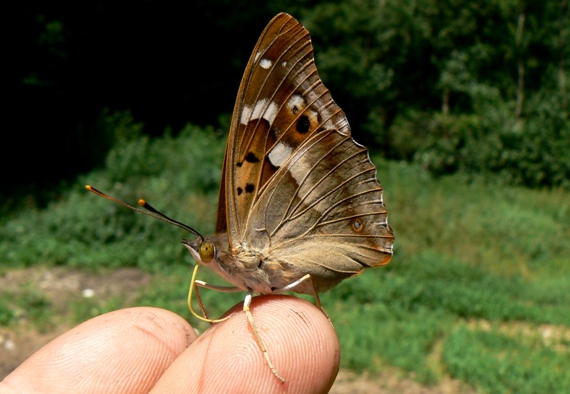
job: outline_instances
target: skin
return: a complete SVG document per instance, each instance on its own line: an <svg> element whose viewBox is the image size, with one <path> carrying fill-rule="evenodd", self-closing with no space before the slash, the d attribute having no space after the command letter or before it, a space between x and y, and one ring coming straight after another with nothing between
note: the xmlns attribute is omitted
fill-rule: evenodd
<svg viewBox="0 0 570 394"><path fill-rule="evenodd" d="M334 329L322 312L310 303L296 297L271 295L254 297L251 309L260 334L267 348L268 353L277 370L287 381L282 384L269 370L245 316L240 303L226 313L232 315L228 320L213 325L199 337L194 330L182 317L163 309L144 307L123 309L102 315L85 322L58 337L35 353L0 383L0 394L25 393L184 393L242 393L252 392L275 393L325 393L329 391L338 372L340 357L340 346Z"/></svg>

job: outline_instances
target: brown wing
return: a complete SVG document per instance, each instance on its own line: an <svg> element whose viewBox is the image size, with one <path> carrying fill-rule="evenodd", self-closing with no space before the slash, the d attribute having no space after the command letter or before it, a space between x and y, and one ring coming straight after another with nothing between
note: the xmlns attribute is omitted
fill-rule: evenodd
<svg viewBox="0 0 570 394"><path fill-rule="evenodd" d="M224 179L227 225L230 243L243 239L245 228L254 203L258 200L265 186L293 151L324 126L334 128L344 135L350 135L350 130L343 112L334 102L317 75L309 33L298 21L286 14L278 14L268 25L262 34L247 65L240 87L234 110L225 161ZM218 228L223 228L218 219Z"/></svg>
<svg viewBox="0 0 570 394"><path fill-rule="evenodd" d="M246 230L245 238L254 249L265 251L268 258L294 265L299 273L311 273L315 287L320 291L328 289L347 277L360 273L364 268L384 265L390 261L394 237L390 228L382 196L382 189L376 178L376 169L369 159L367 150L358 144L348 135L344 135L337 130L324 128L315 133L288 158L270 181L265 185L261 195L254 205Z"/></svg>
<svg viewBox="0 0 570 394"><path fill-rule="evenodd" d="M225 168L228 228L231 242L244 242L268 257L297 267L295 272L311 272L317 288L321 291L347 277L358 273L364 268L387 264L392 256L393 235L388 223L380 185L376 178L376 169L369 159L367 149L354 142L345 114L335 103L317 74L309 32L290 15L280 14L271 21L260 38L249 62L238 95L226 157Z"/></svg>

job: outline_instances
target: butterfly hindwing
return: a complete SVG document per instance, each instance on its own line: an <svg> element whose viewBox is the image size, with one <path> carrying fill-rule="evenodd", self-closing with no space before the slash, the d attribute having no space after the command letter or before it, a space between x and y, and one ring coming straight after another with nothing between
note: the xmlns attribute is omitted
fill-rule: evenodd
<svg viewBox="0 0 570 394"><path fill-rule="evenodd" d="M268 258L295 265L297 271L310 272L314 279L314 285L320 292L332 287L345 278L359 273L365 268L383 265L389 263L392 253L393 237L382 198L382 189L376 178L376 169L369 159L367 150L356 143L350 136L341 135L335 128L314 134L308 141L292 154L266 186L258 201L253 205L245 236L256 250L268 250Z"/></svg>

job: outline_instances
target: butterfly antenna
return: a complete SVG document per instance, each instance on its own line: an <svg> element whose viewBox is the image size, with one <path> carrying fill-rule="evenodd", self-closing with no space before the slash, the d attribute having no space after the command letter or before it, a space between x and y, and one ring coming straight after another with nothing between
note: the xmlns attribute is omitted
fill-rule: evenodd
<svg viewBox="0 0 570 394"><path fill-rule="evenodd" d="M192 228L186 225L167 216L156 209L144 200L139 198L138 204L143 207L146 211L133 206L111 196L89 185L86 185L86 189L92 192L97 195L105 198L118 204L135 211L176 226L185 230L195 235L203 242L204 240L203 236Z"/></svg>

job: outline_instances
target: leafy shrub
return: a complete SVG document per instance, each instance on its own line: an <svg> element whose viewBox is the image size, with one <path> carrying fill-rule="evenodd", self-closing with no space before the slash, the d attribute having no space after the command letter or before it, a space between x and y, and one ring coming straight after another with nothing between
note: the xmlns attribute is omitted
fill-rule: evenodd
<svg viewBox="0 0 570 394"><path fill-rule="evenodd" d="M510 122L508 118L511 108L505 103L496 103L495 109L476 114L441 114L429 115L425 113L410 111L398 118L390 131L390 140L399 157L407 159L411 158L433 174L439 176L458 172L472 176L496 174L506 183L523 185L532 187L555 186L570 187L570 122L552 99L542 100L538 97L530 101L529 106L534 115L516 122Z"/></svg>
<svg viewBox="0 0 570 394"><path fill-rule="evenodd" d="M204 233L213 232L224 145L222 138L212 130L204 130L188 125L176 138L168 137L153 140L147 137L132 139L118 136L116 145L110 150L106 160L106 168L102 171L95 171L82 178L58 199L53 201L44 209L35 208L23 210L0 227L0 254L4 257L3 264L22 265L32 265L40 262L48 264L64 264L72 266L97 267L138 266L151 269L180 260L183 249L177 242L181 237L179 229L139 215L107 200L94 196L83 187L87 183L133 205L141 197L171 216L177 217L176 211L185 217L178 217ZM116 127L117 133L124 135L129 133L129 127L137 128L136 124L126 125L122 116L112 118L107 124L110 128ZM156 247L147 247L151 242Z"/></svg>

